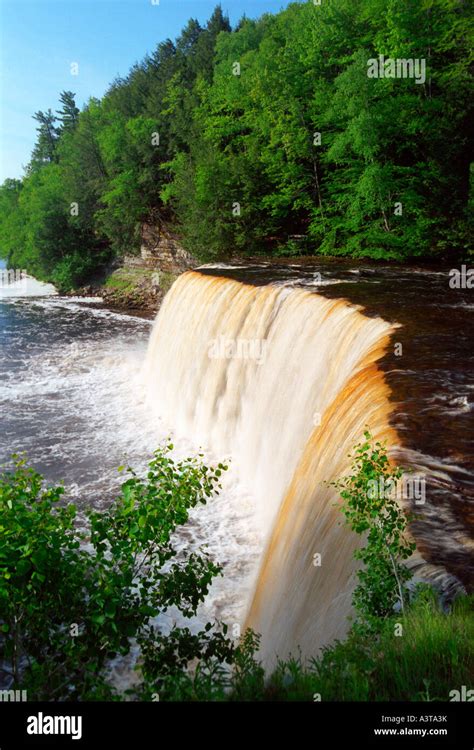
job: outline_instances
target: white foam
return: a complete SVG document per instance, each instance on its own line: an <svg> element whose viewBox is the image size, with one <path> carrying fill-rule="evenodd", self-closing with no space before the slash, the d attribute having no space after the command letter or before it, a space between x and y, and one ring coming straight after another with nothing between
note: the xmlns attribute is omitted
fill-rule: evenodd
<svg viewBox="0 0 474 750"><path fill-rule="evenodd" d="M57 295L57 289L51 284L42 282L29 275L23 275L21 279L16 280L11 283L5 283L2 278L2 283L0 283L0 300L9 298L38 297Z"/></svg>

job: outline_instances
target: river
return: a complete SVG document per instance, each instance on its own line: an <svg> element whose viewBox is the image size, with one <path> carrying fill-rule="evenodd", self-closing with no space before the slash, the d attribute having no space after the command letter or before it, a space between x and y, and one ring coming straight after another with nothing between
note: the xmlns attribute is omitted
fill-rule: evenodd
<svg viewBox="0 0 474 750"><path fill-rule="evenodd" d="M13 452L25 451L30 462L51 482L64 481L69 496L82 509L88 505L106 507L121 485L117 467L126 463L143 473L154 448L173 432L173 424L160 419L149 407L149 386L142 373L152 321L107 310L98 299L62 297L32 280L0 294L0 402L2 410L0 461L5 464ZM393 400L391 423L403 442L402 460L428 475L428 501L421 509L413 530L418 546L434 577L448 590L456 579L472 590L474 579L474 548L473 413L474 389L472 338L473 292L469 289L452 289L448 268L399 267L341 261L314 261L202 267L201 274L235 279L258 286L269 284L312 291L331 299L341 297L362 308L366 316L377 316L399 325L380 364ZM209 552L224 566L224 577L217 580L195 624L207 617L223 619L229 624L241 622L255 577L265 531L260 524L251 486L244 482L234 462L220 497L193 512L190 525L179 533L180 544L194 548L207 543ZM179 455L193 452L198 448L191 435L172 435ZM233 456L209 454L211 458L225 459Z"/></svg>

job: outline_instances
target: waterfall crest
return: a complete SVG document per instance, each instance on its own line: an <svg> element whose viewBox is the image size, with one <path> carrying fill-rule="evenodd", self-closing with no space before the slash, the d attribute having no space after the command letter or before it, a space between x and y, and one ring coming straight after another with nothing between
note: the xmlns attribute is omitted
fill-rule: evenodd
<svg viewBox="0 0 474 750"><path fill-rule="evenodd" d="M358 539L342 524L335 490L326 484L346 473L349 465L348 454L368 424L374 436L394 444L398 441L389 427L389 391L376 364L386 347L394 327L380 318L368 317L344 300L331 300L305 290L271 285L258 287L190 271L180 276L166 297L154 324L144 368L152 408L177 431L222 457L230 454L240 480L250 487L257 501L258 519L265 533L266 547L248 610L247 623L262 635L262 656L267 667L273 665L276 653L283 658L300 646L304 655L313 656L321 645L346 633L355 568L352 555ZM315 553L321 554L321 567L313 565Z"/></svg>

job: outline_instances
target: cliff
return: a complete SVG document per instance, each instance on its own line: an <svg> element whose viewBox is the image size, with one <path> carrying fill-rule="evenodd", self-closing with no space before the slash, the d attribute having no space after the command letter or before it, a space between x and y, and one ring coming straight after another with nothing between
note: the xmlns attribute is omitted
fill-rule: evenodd
<svg viewBox="0 0 474 750"><path fill-rule="evenodd" d="M198 265L198 261L189 254L181 245L178 237L161 222L153 223L143 223L141 231L140 255L128 254L114 264L102 285L95 285L76 290L73 294L101 296L106 304L118 308L154 313L158 310L164 296L176 278L182 273Z"/></svg>

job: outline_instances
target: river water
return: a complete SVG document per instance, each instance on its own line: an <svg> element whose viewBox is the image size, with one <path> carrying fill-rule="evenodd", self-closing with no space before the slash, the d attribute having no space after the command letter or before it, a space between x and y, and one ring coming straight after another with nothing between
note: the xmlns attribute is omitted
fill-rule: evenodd
<svg viewBox="0 0 474 750"><path fill-rule="evenodd" d="M19 283L19 289L0 290L0 404L1 408L0 463L6 463L13 452L26 451L30 462L51 482L62 481L80 509L90 504L100 508L109 505L121 482L116 467L125 463L143 472L154 448L172 433L172 425L164 425L150 412L141 373L152 321L107 310L97 300L60 297L32 280ZM445 569L471 590L474 582L474 546L473 413L474 391L472 332L474 304L473 290L450 288L448 268L405 268L341 262L300 262L203 267L202 273L227 276L258 285L270 283L307 288L330 297L343 297L364 308L367 315L377 315L401 325L381 365L391 389L394 403L393 422L405 447L404 459L428 472L428 501L413 529L422 554L442 576ZM261 535L251 494L238 481L232 466L222 495L204 508L196 509L188 527L180 533L180 544L195 548L207 543L210 554L224 565L224 577L218 579L199 618L217 617L231 624L240 621L261 550ZM175 441L179 455L194 452L197 447L183 439Z"/></svg>

